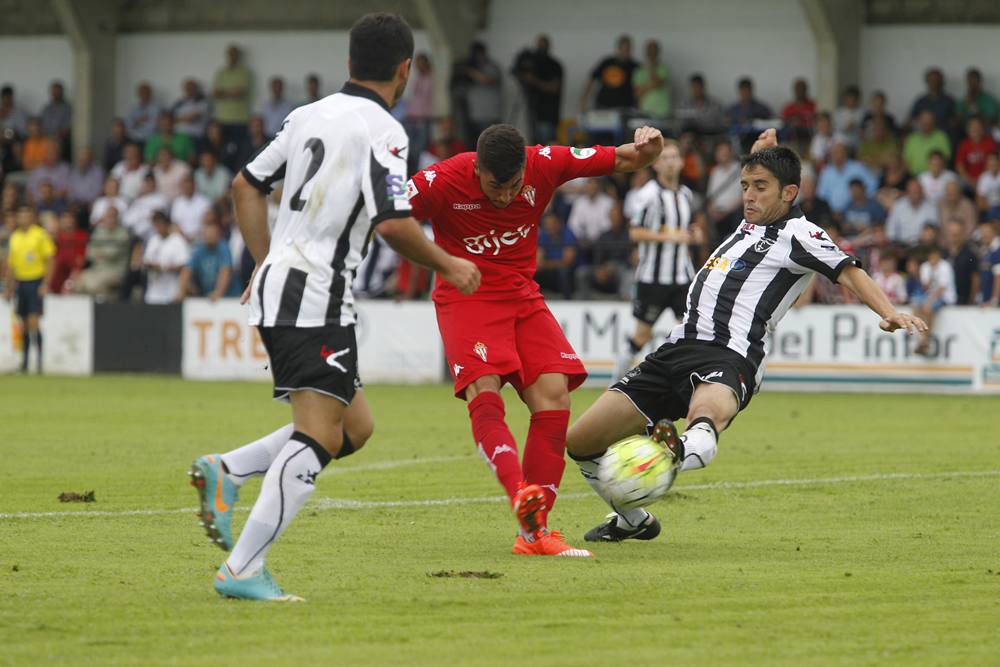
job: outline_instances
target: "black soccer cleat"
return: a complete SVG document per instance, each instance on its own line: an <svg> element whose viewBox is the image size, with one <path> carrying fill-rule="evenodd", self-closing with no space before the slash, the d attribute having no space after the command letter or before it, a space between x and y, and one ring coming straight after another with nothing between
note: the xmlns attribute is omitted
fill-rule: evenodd
<svg viewBox="0 0 1000 667"><path fill-rule="evenodd" d="M651 540L657 537L661 531L661 524L652 514L648 513L647 519L634 529L618 527L618 513L611 513L606 518L606 522L597 526L586 533L584 539L589 542L620 542L628 539Z"/></svg>
<svg viewBox="0 0 1000 667"><path fill-rule="evenodd" d="M683 463L685 456L684 445L675 425L670 419L661 419L656 423L650 436L653 441L658 443L665 447L671 454L674 468L678 467Z"/></svg>

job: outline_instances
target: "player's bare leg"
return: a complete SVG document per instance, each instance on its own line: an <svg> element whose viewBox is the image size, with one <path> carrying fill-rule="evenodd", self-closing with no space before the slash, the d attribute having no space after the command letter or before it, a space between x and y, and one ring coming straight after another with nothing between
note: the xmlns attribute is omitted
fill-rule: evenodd
<svg viewBox="0 0 1000 667"><path fill-rule="evenodd" d="M652 340L653 328L651 325L639 320L635 320L635 329L633 335L625 341L625 348L617 359L615 373L612 379L612 384L622 377L629 370L634 366L636 355Z"/></svg>

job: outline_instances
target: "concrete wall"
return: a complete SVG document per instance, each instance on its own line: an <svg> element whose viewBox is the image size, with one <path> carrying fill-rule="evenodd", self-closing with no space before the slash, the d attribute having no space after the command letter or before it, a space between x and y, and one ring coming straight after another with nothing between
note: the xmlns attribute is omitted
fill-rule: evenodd
<svg viewBox="0 0 1000 667"><path fill-rule="evenodd" d="M15 88L17 105L30 115L38 114L48 99L48 83L54 79L61 79L67 88L67 95L72 96L73 63L71 49L68 39L62 36L35 36L31 37L0 37L0 85L12 84Z"/></svg>

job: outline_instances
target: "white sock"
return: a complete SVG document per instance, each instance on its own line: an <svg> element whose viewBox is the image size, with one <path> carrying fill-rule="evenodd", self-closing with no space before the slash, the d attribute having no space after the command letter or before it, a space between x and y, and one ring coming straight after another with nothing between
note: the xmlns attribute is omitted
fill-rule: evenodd
<svg viewBox="0 0 1000 667"><path fill-rule="evenodd" d="M288 424L257 440L222 455L222 459L228 471L228 477L235 485L240 486L247 481L250 477L263 475L267 472L275 458L292 436L294 429L293 424Z"/></svg>
<svg viewBox="0 0 1000 667"><path fill-rule="evenodd" d="M589 460L575 460L580 469L581 474L585 480L591 487L618 515L617 523L619 527L634 528L642 523L648 518L649 514L644 508L639 508L624 510L620 510L613 505L606 495L603 488L598 479L598 470L601 458Z"/></svg>
<svg viewBox="0 0 1000 667"><path fill-rule="evenodd" d="M226 563L236 576L252 574L262 568L267 550L281 535L315 489L315 478L331 458L329 454L310 437L295 431L291 438L279 453L265 475L260 494L238 539Z"/></svg>
<svg viewBox="0 0 1000 667"><path fill-rule="evenodd" d="M717 451L717 435L710 423L697 421L689 427L681 437L684 445L685 455L680 471L687 471L705 467L715 458Z"/></svg>

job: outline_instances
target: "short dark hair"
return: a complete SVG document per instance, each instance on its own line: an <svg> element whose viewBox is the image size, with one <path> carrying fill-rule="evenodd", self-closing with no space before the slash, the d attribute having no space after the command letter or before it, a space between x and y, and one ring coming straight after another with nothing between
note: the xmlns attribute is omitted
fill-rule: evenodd
<svg viewBox="0 0 1000 667"><path fill-rule="evenodd" d="M844 95L851 95L860 98L861 96L860 90L858 86L854 85L848 85L844 90Z"/></svg>
<svg viewBox="0 0 1000 667"><path fill-rule="evenodd" d="M860 187L865 188L865 183L859 178L852 178L849 182L849 187L859 186Z"/></svg>
<svg viewBox="0 0 1000 667"><path fill-rule="evenodd" d="M786 147L778 146L764 149L741 158L741 169L759 166L769 171L778 179L780 188L790 185L800 186L801 178L801 163L797 153Z"/></svg>
<svg viewBox="0 0 1000 667"><path fill-rule="evenodd" d="M753 83L751 78L744 76L738 80L738 88L753 88Z"/></svg>
<svg viewBox="0 0 1000 667"><path fill-rule="evenodd" d="M476 157L480 169L491 173L498 183L505 183L515 176L525 163L525 139L514 126L507 124L496 124L490 126L480 134L477 142Z"/></svg>
<svg viewBox="0 0 1000 667"><path fill-rule="evenodd" d="M412 30L403 17L397 14L380 12L366 14L353 25L350 31L349 51L350 61L350 76L354 79L364 81L389 81L393 79L396 69L400 63L413 57L414 45Z"/></svg>
<svg viewBox="0 0 1000 667"><path fill-rule="evenodd" d="M940 150L936 149L928 152L928 159L936 157L945 160L945 154Z"/></svg>
<svg viewBox="0 0 1000 667"><path fill-rule="evenodd" d="M696 83L704 86L705 81L703 75L699 73L696 73L691 76L689 80L690 83Z"/></svg>

